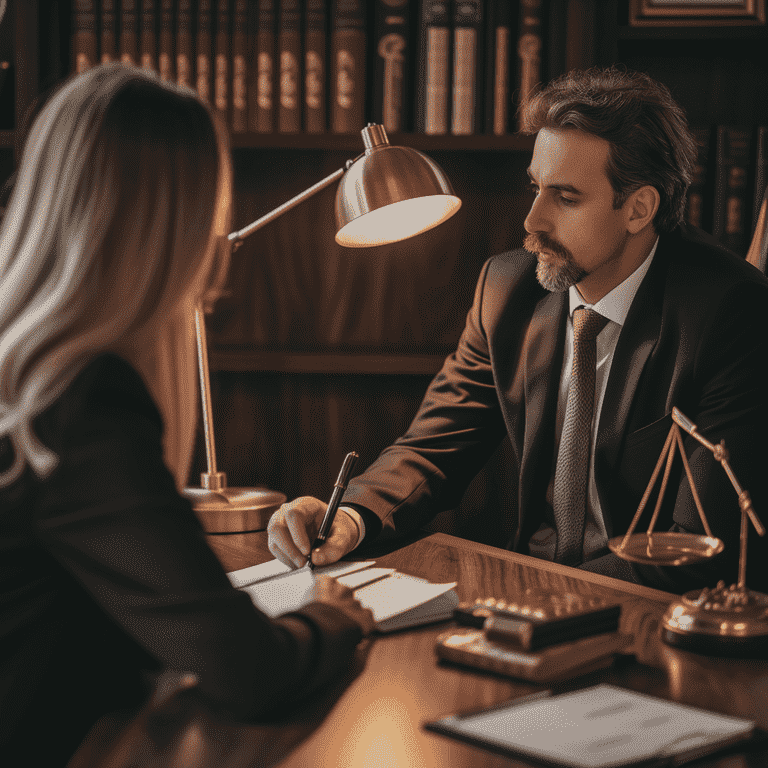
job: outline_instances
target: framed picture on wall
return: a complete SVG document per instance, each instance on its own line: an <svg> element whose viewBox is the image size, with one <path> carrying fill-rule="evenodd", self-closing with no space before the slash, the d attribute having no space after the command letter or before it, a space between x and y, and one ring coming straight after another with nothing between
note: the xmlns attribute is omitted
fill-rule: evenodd
<svg viewBox="0 0 768 768"><path fill-rule="evenodd" d="M635 26L683 26L764 25L766 20L765 0L630 0L630 25Z"/></svg>

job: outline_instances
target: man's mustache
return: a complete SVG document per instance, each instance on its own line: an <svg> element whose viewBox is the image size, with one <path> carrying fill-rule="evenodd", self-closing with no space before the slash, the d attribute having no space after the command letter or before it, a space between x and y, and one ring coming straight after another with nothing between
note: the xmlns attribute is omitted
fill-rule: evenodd
<svg viewBox="0 0 768 768"><path fill-rule="evenodd" d="M566 261L571 261L571 254L565 247L544 233L529 233L524 240L524 248L533 253L547 252Z"/></svg>

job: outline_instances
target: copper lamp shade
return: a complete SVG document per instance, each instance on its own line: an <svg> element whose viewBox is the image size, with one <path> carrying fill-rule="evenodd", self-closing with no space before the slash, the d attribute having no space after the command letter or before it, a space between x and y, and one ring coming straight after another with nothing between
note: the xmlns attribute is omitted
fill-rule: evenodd
<svg viewBox="0 0 768 768"><path fill-rule="evenodd" d="M428 157L411 148L390 145L384 128L379 125L370 125L361 131L366 152L346 170L338 186L335 207L337 226L336 242L347 247L371 247L400 241L433 228L453 215L461 205L442 169Z"/></svg>

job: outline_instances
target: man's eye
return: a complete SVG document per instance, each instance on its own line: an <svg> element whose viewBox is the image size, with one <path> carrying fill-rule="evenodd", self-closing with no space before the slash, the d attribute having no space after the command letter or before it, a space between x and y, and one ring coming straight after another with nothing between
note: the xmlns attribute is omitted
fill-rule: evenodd
<svg viewBox="0 0 768 768"><path fill-rule="evenodd" d="M577 201L573 199L565 197L561 195L560 200L563 204L568 205L575 205Z"/></svg>
<svg viewBox="0 0 768 768"><path fill-rule="evenodd" d="M538 186L534 184L530 184L529 188L533 193L537 195L539 194L539 190Z"/></svg>

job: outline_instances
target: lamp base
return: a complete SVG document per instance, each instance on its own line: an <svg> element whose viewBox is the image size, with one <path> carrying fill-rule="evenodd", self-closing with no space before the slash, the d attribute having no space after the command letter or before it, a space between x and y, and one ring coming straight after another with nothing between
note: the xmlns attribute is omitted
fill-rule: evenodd
<svg viewBox="0 0 768 768"><path fill-rule="evenodd" d="M233 533L265 530L271 516L288 498L284 494L264 488L248 488L228 487L212 490L200 487L186 487L183 494L191 503L206 533Z"/></svg>
<svg viewBox="0 0 768 768"><path fill-rule="evenodd" d="M728 587L721 580L715 588L687 592L681 599L670 604L662 619L662 640L669 645L707 655L761 658L768 657L768 595L734 584Z"/></svg>

